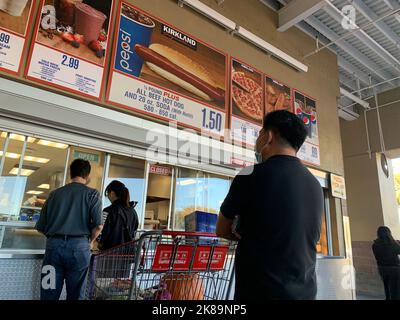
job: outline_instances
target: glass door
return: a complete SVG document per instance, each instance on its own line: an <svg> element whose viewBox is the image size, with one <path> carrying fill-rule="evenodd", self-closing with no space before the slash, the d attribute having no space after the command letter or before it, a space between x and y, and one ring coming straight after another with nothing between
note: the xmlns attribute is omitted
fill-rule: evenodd
<svg viewBox="0 0 400 320"><path fill-rule="evenodd" d="M146 230L163 230L169 228L173 188L172 178L174 170L173 167L166 165L161 165L149 164L148 169L147 194L146 199L145 216L143 228Z"/></svg>
<svg viewBox="0 0 400 320"><path fill-rule="evenodd" d="M143 220L144 207L143 198L144 200L145 184L145 161L128 157L115 155L110 155L110 158L107 177L104 182L103 191L111 181L117 180L125 184L129 191L130 195L130 200L134 202L135 209L138 215L139 222ZM103 207L107 207L111 204L103 192Z"/></svg>

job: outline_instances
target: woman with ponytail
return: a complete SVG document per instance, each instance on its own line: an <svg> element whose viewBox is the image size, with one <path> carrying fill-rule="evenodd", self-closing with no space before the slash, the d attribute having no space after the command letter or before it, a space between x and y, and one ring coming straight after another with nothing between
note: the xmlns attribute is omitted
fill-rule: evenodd
<svg viewBox="0 0 400 320"><path fill-rule="evenodd" d="M100 249L105 250L122 244L131 241L135 238L135 234L138 227L138 217L134 208L137 204L134 202L130 202L130 198L129 191L121 181L114 180L105 188L105 194L111 202L110 206L104 209L104 213L107 215L102 232L100 243Z"/></svg>

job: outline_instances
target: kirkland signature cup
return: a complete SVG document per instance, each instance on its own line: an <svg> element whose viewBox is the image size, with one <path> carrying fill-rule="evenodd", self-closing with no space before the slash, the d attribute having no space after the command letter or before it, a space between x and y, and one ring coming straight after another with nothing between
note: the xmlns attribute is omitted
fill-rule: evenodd
<svg viewBox="0 0 400 320"><path fill-rule="evenodd" d="M135 51L135 45L138 44L148 47L150 43L155 24L153 20L148 17L129 7L123 5L120 23L120 28L118 38L116 59L115 62L115 69L139 78L144 61Z"/></svg>
<svg viewBox="0 0 400 320"><path fill-rule="evenodd" d="M28 0L0 0L0 10L4 11L10 15L15 16L21 16L27 4Z"/></svg>

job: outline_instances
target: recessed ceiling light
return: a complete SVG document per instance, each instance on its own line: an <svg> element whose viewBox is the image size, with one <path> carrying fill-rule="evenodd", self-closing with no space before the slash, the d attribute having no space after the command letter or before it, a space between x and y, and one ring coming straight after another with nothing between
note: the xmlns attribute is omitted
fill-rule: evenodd
<svg viewBox="0 0 400 320"><path fill-rule="evenodd" d="M20 154L14 153L12 153L6 152L6 156L7 158L18 159L20 158ZM0 151L0 157L3 156L3 151Z"/></svg>
<svg viewBox="0 0 400 320"><path fill-rule="evenodd" d="M33 195L39 195L45 193L42 191L31 190L25 193Z"/></svg>
<svg viewBox="0 0 400 320"><path fill-rule="evenodd" d="M50 189L50 185L48 184L42 184L37 187L37 188L44 189L48 189L46 190Z"/></svg>
<svg viewBox="0 0 400 320"><path fill-rule="evenodd" d="M178 182L179 185L184 186L194 184L198 183L197 182L197 181L193 179L189 179L185 180Z"/></svg>
<svg viewBox="0 0 400 320"><path fill-rule="evenodd" d="M47 163L51 160L50 159L37 157L29 156L24 156L24 162L25 160L27 161L41 163Z"/></svg>
<svg viewBox="0 0 400 320"><path fill-rule="evenodd" d="M61 149L65 149L69 147L68 146L67 144L52 142L53 141L43 140L42 139L40 140L36 143L40 145L47 146Z"/></svg>
<svg viewBox="0 0 400 320"><path fill-rule="evenodd" d="M28 166L24 166L21 168L20 175L23 176L29 176L33 173L38 169L38 167ZM16 175L18 175L18 165L15 166L15 167L10 170L9 174Z"/></svg>
<svg viewBox="0 0 400 320"><path fill-rule="evenodd" d="M23 176L30 176L34 171L35 170L27 169L21 169L21 171L20 175ZM18 175L18 168L14 168L8 173L14 175Z"/></svg>
<svg viewBox="0 0 400 320"><path fill-rule="evenodd" d="M25 141L25 136L16 134L10 134L10 139L15 140L21 141ZM27 140L30 143L32 143L36 141L36 139L32 137L28 137ZM2 132L1 135L2 138L6 138L7 137L7 133L6 132Z"/></svg>

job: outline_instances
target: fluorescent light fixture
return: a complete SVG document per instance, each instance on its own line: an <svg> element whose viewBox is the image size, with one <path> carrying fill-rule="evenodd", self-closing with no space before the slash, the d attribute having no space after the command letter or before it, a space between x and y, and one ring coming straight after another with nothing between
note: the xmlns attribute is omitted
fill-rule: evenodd
<svg viewBox="0 0 400 320"><path fill-rule="evenodd" d="M353 121L358 119L359 118L359 114L356 113L351 110L347 109L343 109L339 108L338 113L340 118L341 118L347 121Z"/></svg>
<svg viewBox="0 0 400 320"><path fill-rule="evenodd" d="M21 174L19 175L24 176L29 176L36 171L32 169L22 168L21 170ZM14 175L18 175L18 167L15 167L8 173Z"/></svg>
<svg viewBox="0 0 400 320"><path fill-rule="evenodd" d="M184 186L195 184L197 183L197 181L193 179L188 179L186 180L181 181L180 180L179 185Z"/></svg>
<svg viewBox="0 0 400 320"><path fill-rule="evenodd" d="M48 184L42 184L40 185L36 188L45 189L49 190L50 189L50 185Z"/></svg>
<svg viewBox="0 0 400 320"><path fill-rule="evenodd" d="M68 146L67 144L52 142L53 141L43 140L42 139L40 140L36 143L40 145L47 146L61 149L65 149L69 147Z"/></svg>
<svg viewBox="0 0 400 320"><path fill-rule="evenodd" d="M235 30L236 28L236 23L233 21L227 18L216 11L212 9L198 0L181 0L182 2L183 3L190 7L206 16L210 19L226 28L230 30Z"/></svg>
<svg viewBox="0 0 400 320"><path fill-rule="evenodd" d="M24 156L24 162L25 160L27 161L41 163L45 164L49 162L50 160L51 159L37 157L31 156Z"/></svg>
<svg viewBox="0 0 400 320"><path fill-rule="evenodd" d="M25 141L25 136L16 134L10 134L10 139L15 140L21 141ZM28 137L27 141L30 143L32 143L36 141L36 139L31 137ZM6 132L2 132L0 136L2 137L0 138L5 138L7 137L7 133Z"/></svg>
<svg viewBox="0 0 400 320"><path fill-rule="evenodd" d="M25 193L28 193L26 194L35 195L39 195L45 193L42 191L31 190Z"/></svg>
<svg viewBox="0 0 400 320"><path fill-rule="evenodd" d="M7 158L18 159L20 158L20 154L14 153L12 153L6 152L6 156ZM3 151L0 151L0 157L3 156Z"/></svg>
<svg viewBox="0 0 400 320"><path fill-rule="evenodd" d="M359 104L366 109L369 109L370 107L369 103L361 99L353 94L342 88L340 88L340 94Z"/></svg>
<svg viewBox="0 0 400 320"><path fill-rule="evenodd" d="M240 25L237 29L237 34L246 40L263 50L266 51L278 59L284 62L294 68L300 71L308 72L308 66L304 64L267 42L261 38L242 27Z"/></svg>

